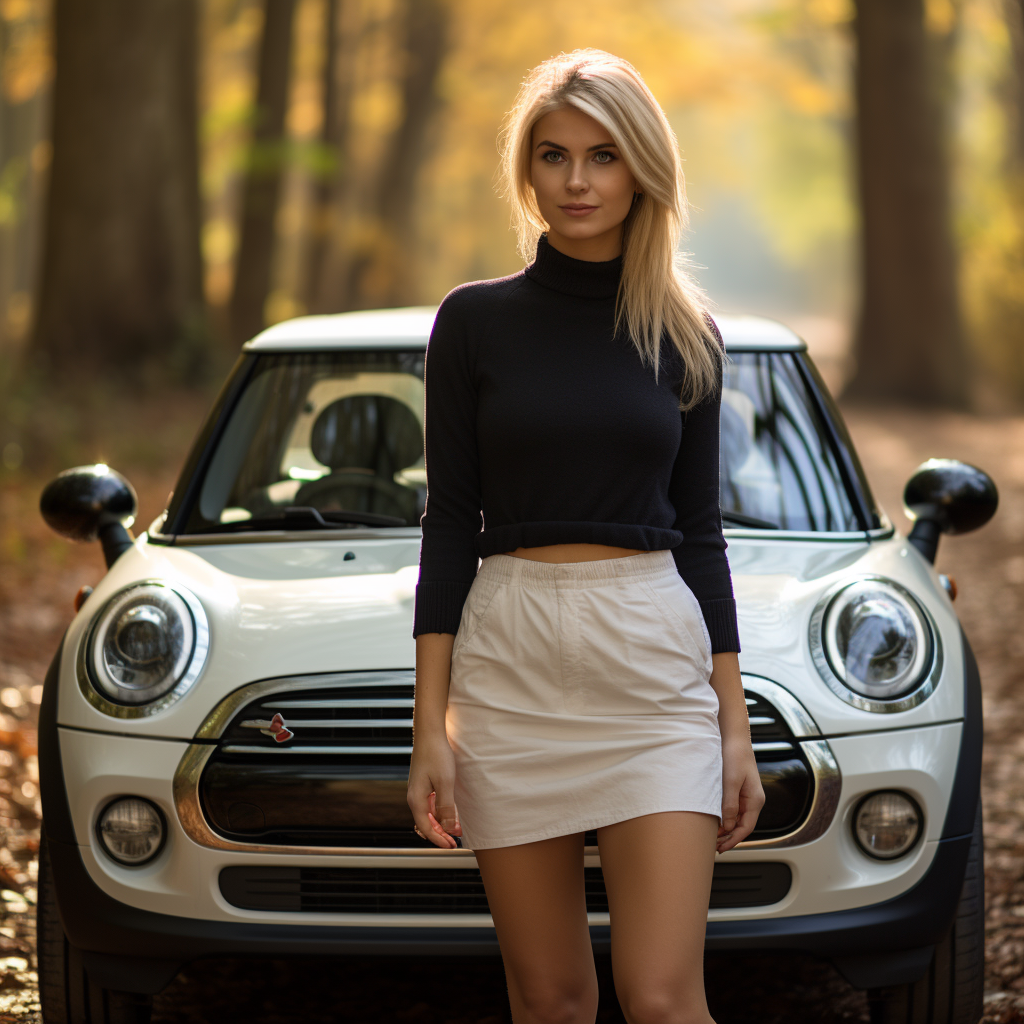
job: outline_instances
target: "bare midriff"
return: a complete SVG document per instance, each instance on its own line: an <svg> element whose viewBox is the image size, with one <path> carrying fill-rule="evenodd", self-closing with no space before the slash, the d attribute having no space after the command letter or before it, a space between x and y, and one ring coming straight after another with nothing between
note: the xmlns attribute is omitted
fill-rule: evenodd
<svg viewBox="0 0 1024 1024"><path fill-rule="evenodd" d="M617 558L642 553L642 549L633 549L593 543L567 543L532 547L519 547L508 553L514 556L542 562L560 563Z"/></svg>

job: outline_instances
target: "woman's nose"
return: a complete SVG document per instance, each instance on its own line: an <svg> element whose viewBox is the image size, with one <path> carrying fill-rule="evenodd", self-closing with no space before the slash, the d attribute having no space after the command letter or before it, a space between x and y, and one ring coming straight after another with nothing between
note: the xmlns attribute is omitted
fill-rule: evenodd
<svg viewBox="0 0 1024 1024"><path fill-rule="evenodd" d="M588 188L588 183L584 174L582 165L571 163L569 169L569 173L567 181L567 188L573 192L583 191Z"/></svg>

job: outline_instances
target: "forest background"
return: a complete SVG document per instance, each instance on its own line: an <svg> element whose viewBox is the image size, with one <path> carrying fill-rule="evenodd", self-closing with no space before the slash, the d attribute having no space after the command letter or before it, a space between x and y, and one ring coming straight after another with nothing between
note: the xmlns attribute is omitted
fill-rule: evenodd
<svg viewBox="0 0 1024 1024"><path fill-rule="evenodd" d="M497 130L526 70L553 53L583 45L603 47L634 62L663 104L679 137L691 205L691 229L681 245L720 312L756 312L782 319L806 337L836 393L998 412L1024 409L1024 26L1021 0L594 0L586 8L550 0L493 3L465 0L108 0L0 0L0 470L16 471L33 452L32 408L62 382L130 380L150 389L218 383L244 340L266 325L304 313L436 302L458 282L504 274L519 269L506 203L494 192Z"/></svg>

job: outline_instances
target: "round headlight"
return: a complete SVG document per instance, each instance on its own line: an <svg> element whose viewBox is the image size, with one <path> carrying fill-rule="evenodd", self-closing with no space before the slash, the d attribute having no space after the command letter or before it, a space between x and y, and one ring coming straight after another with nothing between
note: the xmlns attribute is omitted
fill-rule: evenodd
<svg viewBox="0 0 1024 1024"><path fill-rule="evenodd" d="M106 712L121 717L133 717L159 710L180 697L193 683L203 668L209 645L209 629L205 613L198 599L182 587L172 587L159 581L145 581L132 585L113 596L98 614L85 647L83 659L91 688L87 689L83 680L83 690L94 705Z"/></svg>
<svg viewBox="0 0 1024 1024"><path fill-rule="evenodd" d="M104 849L109 856L119 863L129 865L140 865L154 858L162 846L166 833L163 816L154 804L144 798L128 797L115 799L102 810L97 823L97 831Z"/></svg>
<svg viewBox="0 0 1024 1024"><path fill-rule="evenodd" d="M869 855L878 859L892 859L903 855L914 846L922 831L923 817L917 803L906 794L896 791L880 791L869 795L861 801L854 815L854 835L860 847Z"/></svg>
<svg viewBox="0 0 1024 1024"><path fill-rule="evenodd" d="M840 697L855 706L874 711L905 710L932 691L921 686L926 677L937 678L940 665L936 634L924 609L904 587L884 577L870 576L844 583L824 595L812 616L811 629L812 654L822 678Z"/></svg>

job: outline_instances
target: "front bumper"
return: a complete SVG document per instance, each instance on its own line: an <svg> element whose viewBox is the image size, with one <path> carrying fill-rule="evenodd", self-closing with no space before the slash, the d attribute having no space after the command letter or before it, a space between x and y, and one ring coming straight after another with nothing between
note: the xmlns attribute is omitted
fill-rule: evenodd
<svg viewBox="0 0 1024 1024"><path fill-rule="evenodd" d="M495 931L488 915L423 915L416 920L378 915L292 915L239 910L222 899L216 879L222 866L269 862L271 857L202 848L183 833L175 815L170 779L184 744L104 734L102 765L82 754L96 744L97 734L56 727L56 676L59 654L48 674L40 716L40 768L45 826L63 924L70 941L84 952L89 973L105 988L156 993L189 961L206 955L500 955ZM830 740L843 771L842 802L830 831L812 843L785 850L731 851L730 859L786 860L793 869L794 886L785 899L768 907L711 911L706 932L707 950L795 949L831 958L855 985L865 987L914 980L926 969L933 946L953 918L967 861L980 772L980 692L977 668L964 638L967 693L965 721L915 730L914 742L891 743L883 733ZM846 819L859 794L881 786L901 785L914 793L926 809L928 831L916 850L896 864L870 863L854 849ZM119 868L93 848L91 822L97 806L123 791L126 777L135 791L162 805L172 831L163 853L145 870ZM273 864L382 864L380 855L357 858L273 857ZM611 952L607 915L591 915L590 930L595 952ZM67 795L63 751L72 755L75 816ZM473 867L472 851L455 851L461 859L445 866ZM439 867L440 849L414 859ZM906 764L893 763L894 752L907 750Z"/></svg>

